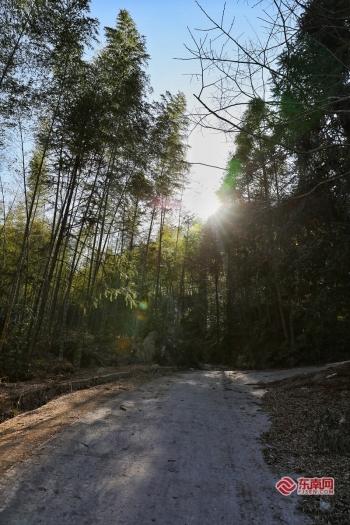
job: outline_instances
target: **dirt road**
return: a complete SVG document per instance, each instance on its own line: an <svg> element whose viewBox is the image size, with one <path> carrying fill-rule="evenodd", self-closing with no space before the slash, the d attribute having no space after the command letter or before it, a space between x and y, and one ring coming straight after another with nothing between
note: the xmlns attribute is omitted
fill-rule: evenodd
<svg viewBox="0 0 350 525"><path fill-rule="evenodd" d="M37 450L29 460L11 470L0 483L0 525L240 525L308 524L308 519L295 511L298 496L282 497L273 486L277 480L264 461L259 437L268 427L268 421L260 406L261 389L255 382L272 380L295 374L295 371L254 373L211 371L195 371L157 379L132 392L127 392L106 401Z"/></svg>

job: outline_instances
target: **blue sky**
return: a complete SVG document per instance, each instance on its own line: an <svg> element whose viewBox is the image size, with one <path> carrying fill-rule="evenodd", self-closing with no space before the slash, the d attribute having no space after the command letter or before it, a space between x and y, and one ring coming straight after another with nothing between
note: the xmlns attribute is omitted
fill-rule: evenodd
<svg viewBox="0 0 350 525"><path fill-rule="evenodd" d="M187 27L191 28L208 26L204 16L193 0L175 0L171 1L149 0L93 0L91 4L91 13L99 19L102 27L108 25L113 27L118 11L123 8L128 10L137 24L139 30L146 38L148 51L151 56L150 67L149 69L156 94L169 90L181 90L190 96L192 92L189 80L186 74L192 72L195 68L188 62L177 61L173 58L187 55L183 44L191 42ZM232 1L227 9L227 15L230 19L230 14L240 18L240 26L244 21L245 15L249 16L250 10L244 0L240 2ZM221 13L224 2L220 0L205 0L200 4L212 15L218 17Z"/></svg>
<svg viewBox="0 0 350 525"><path fill-rule="evenodd" d="M194 110L197 104L192 94L196 91L196 83L189 74L196 72L198 66L192 62L175 60L173 58L188 56L183 43L190 43L189 29L208 27L208 23L195 2L191 0L93 0L91 4L91 14L100 20L101 27L114 26L117 13L121 9L127 9L135 21L139 30L146 38L148 52L150 56L149 72L155 98L167 90L172 92L183 91L187 99L189 111ZM215 192L219 186L222 172L214 169L194 166L189 175L189 184L184 200L188 210L205 218L218 206ZM190 146L188 161L225 166L229 152L233 147L222 134L199 130L189 138ZM227 18L231 20L234 15L242 32L249 29L249 17L252 11L245 0L227 2ZM220 0L204 0L200 3L213 17L220 18L224 2Z"/></svg>

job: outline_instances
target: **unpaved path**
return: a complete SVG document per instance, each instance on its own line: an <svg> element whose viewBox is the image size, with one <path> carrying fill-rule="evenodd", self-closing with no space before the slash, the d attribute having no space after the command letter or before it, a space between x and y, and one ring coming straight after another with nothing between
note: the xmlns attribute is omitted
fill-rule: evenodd
<svg viewBox="0 0 350 525"><path fill-rule="evenodd" d="M279 495L273 486L276 480L263 459L259 436L268 428L268 420L260 407L261 388L255 383L277 379L299 372L299 371L245 373L241 372L199 371L159 378L135 390L107 399L39 448L28 461L10 470L0 483L0 525L7 525L167 525L241 525L307 524L309 520L296 512L297 496L284 497Z"/></svg>

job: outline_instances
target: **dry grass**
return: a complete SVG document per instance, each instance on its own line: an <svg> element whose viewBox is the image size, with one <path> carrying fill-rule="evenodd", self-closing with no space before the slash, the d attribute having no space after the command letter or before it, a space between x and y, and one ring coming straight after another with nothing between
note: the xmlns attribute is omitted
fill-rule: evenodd
<svg viewBox="0 0 350 525"><path fill-rule="evenodd" d="M335 496L308 496L301 499L301 508L313 517L315 524L350 525L350 364L345 365L316 374L289 379L272 384L264 399L264 406L271 416L271 429L263 436L266 445L265 456L268 463L282 475L291 473L313 477L331 476L335 478Z"/></svg>

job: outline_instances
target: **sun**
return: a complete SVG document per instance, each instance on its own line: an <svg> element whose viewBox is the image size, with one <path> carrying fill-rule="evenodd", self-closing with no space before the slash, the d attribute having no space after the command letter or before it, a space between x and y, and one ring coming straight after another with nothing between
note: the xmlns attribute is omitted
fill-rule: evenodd
<svg viewBox="0 0 350 525"><path fill-rule="evenodd" d="M185 210L203 221L205 221L219 210L222 204L217 195L218 184L215 184L216 180L209 184L206 180L205 183L199 184L194 181L194 183L190 184L186 189L183 196L183 205Z"/></svg>
<svg viewBox="0 0 350 525"><path fill-rule="evenodd" d="M195 188L197 189L190 188L185 192L183 201L184 207L188 212L194 215L203 221L206 221L209 217L213 215L220 209L221 203L214 189L206 187L207 188Z"/></svg>
<svg viewBox="0 0 350 525"><path fill-rule="evenodd" d="M197 206L197 214L202 220L206 220L210 217L217 213L220 208L221 203L215 192L208 192L203 194L198 201Z"/></svg>

